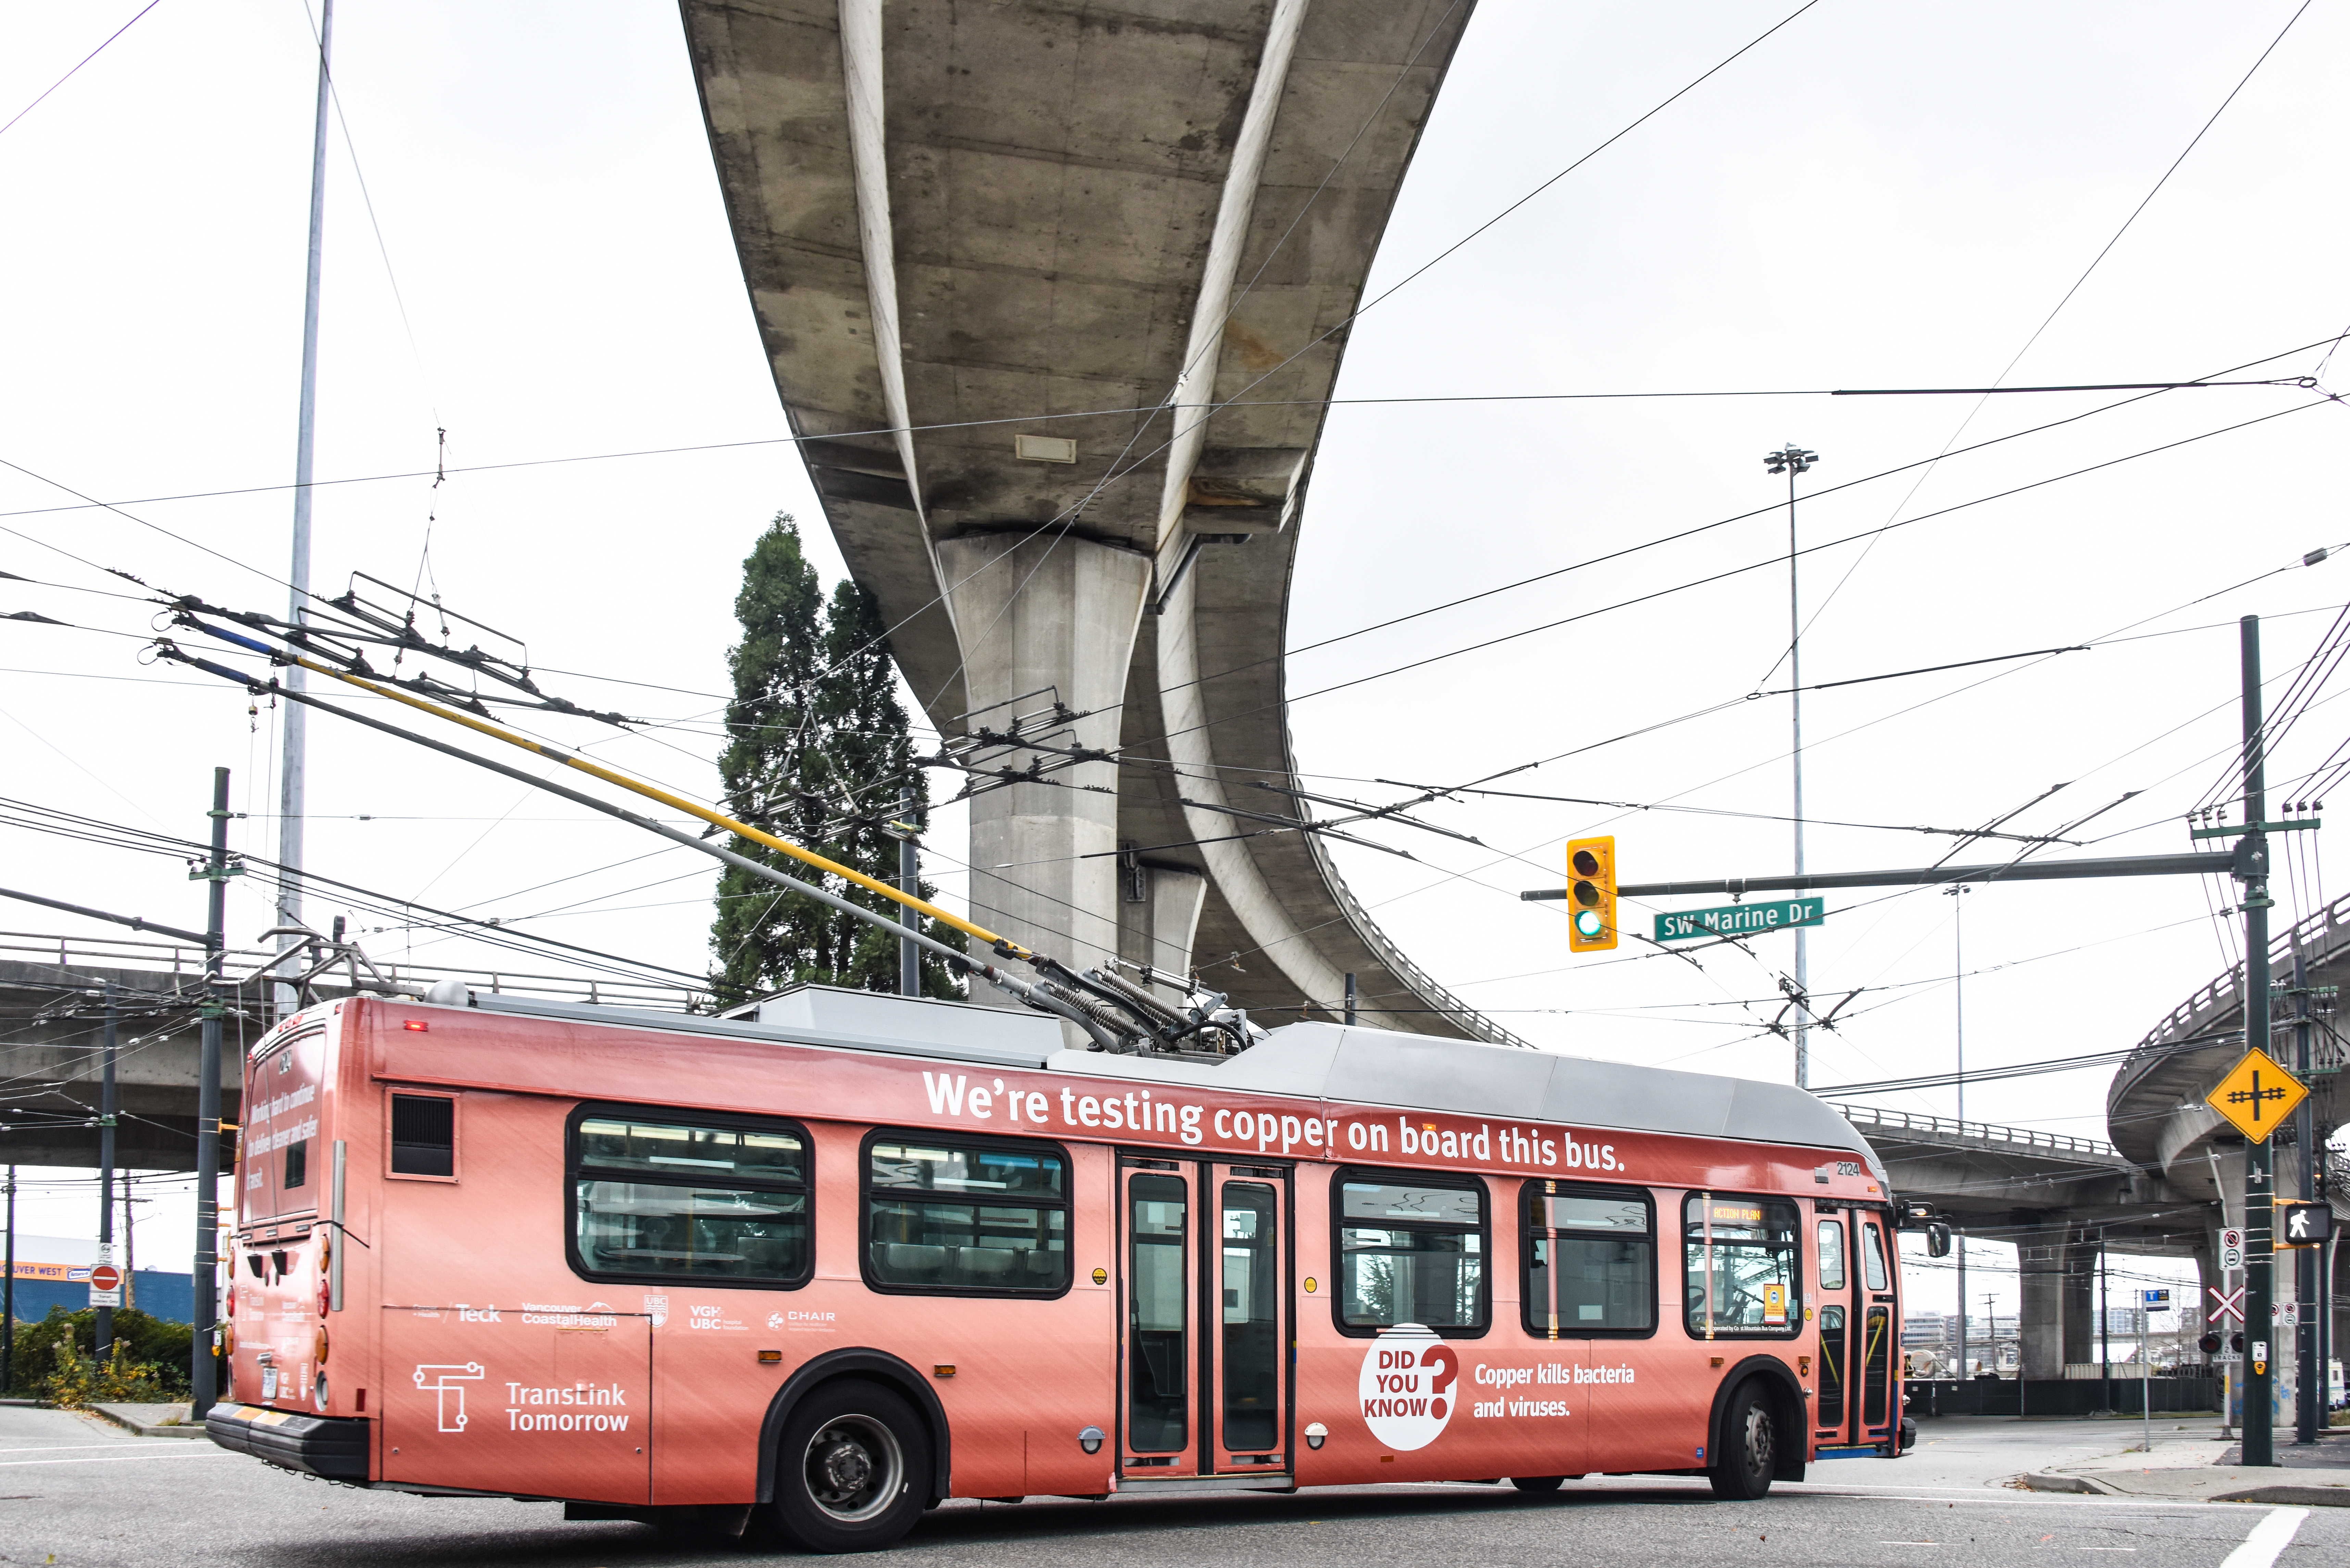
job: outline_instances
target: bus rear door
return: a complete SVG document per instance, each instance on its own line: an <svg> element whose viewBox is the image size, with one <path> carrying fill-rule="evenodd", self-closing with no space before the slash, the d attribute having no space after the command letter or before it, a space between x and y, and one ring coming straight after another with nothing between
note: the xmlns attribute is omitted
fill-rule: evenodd
<svg viewBox="0 0 2350 1568"><path fill-rule="evenodd" d="M1815 1214L1819 1288L1816 1310L1814 1432L1822 1459L1879 1450L1897 1440L1894 1374L1898 1321L1886 1225L1882 1213L1866 1209L1820 1208Z"/></svg>
<svg viewBox="0 0 2350 1568"><path fill-rule="evenodd" d="M1211 1161L1179 1161L1129 1154L1119 1161L1122 1289L1119 1469L1122 1482L1222 1475L1285 1477L1290 1468L1288 1397L1290 1182L1286 1168Z"/></svg>

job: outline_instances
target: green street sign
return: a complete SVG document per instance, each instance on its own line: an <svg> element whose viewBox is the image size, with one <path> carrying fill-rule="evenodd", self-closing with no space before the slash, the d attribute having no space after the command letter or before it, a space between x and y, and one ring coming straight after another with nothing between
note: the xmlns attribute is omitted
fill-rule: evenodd
<svg viewBox="0 0 2350 1568"><path fill-rule="evenodd" d="M1817 897L1783 900L1744 903L1712 909L1658 914L1654 918L1654 940L1659 942L1727 936L1757 935L1796 927L1821 925L1825 919L1825 899Z"/></svg>

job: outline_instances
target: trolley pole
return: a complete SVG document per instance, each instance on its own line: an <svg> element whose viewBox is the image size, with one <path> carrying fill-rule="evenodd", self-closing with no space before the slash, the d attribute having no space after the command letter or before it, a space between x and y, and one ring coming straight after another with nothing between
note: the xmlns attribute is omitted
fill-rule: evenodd
<svg viewBox="0 0 2350 1568"><path fill-rule="evenodd" d="M2249 1345L2241 1458L2246 1466L2274 1466L2272 1428L2274 1364L2270 1357L2282 1348L2279 1325L2274 1322L2272 1140L2264 1138L2245 1143L2245 1330ZM2271 983L2266 835L2253 830L2241 843L2244 877L2245 967L2244 1037L2247 1047L2266 1049L2271 1040ZM2258 617L2248 615L2241 618L2244 799L2245 822L2255 828L2265 820L2265 755Z"/></svg>
<svg viewBox="0 0 2350 1568"><path fill-rule="evenodd" d="M113 1262L114 1180L116 1161L118 1004L112 981L102 981L104 1009L101 1097L99 1120L101 1203L99 1231L99 1262L110 1265ZM95 1309L95 1355L102 1366L109 1359L113 1335L113 1308L102 1305Z"/></svg>
<svg viewBox="0 0 2350 1568"><path fill-rule="evenodd" d="M900 830L899 836L899 884L900 890L913 897L920 898L919 848L915 834L915 796L911 788L902 789L899 803ZM899 939L899 994L915 998L921 994L919 950L913 941L903 936ZM919 930L920 915L912 907L900 904L898 910L899 923L911 930Z"/></svg>
<svg viewBox="0 0 2350 1568"><path fill-rule="evenodd" d="M209 855L202 872L207 882L206 961L202 1012L199 1103L196 1127L196 1233L192 1272L192 1419L201 1422L217 1398L219 1361L214 1343L217 1295L218 1181L221 1130L225 891L227 869L229 769L214 769Z"/></svg>

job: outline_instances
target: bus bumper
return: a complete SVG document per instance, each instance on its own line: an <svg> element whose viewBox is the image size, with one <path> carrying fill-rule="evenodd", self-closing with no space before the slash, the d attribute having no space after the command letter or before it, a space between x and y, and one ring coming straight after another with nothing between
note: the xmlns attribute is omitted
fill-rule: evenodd
<svg viewBox="0 0 2350 1568"><path fill-rule="evenodd" d="M289 1469L338 1480L362 1482L368 1480L372 1424L366 1419L317 1417L224 1402L213 1407L204 1421L208 1437L220 1447L255 1457Z"/></svg>

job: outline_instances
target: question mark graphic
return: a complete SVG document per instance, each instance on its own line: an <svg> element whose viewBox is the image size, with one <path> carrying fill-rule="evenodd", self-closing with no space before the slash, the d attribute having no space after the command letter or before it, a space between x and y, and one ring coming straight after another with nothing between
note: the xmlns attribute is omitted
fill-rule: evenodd
<svg viewBox="0 0 2350 1568"><path fill-rule="evenodd" d="M1444 1397L1458 1378L1459 1355L1448 1346L1440 1345L1424 1354L1420 1365L1430 1372L1432 1399L1430 1407L1430 1416L1440 1421L1445 1418L1449 1406Z"/></svg>

